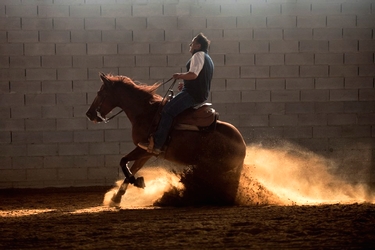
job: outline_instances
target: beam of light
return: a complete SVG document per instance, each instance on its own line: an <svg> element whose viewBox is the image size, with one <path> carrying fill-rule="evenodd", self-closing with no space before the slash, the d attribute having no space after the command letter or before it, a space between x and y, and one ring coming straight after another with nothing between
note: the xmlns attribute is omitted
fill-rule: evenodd
<svg viewBox="0 0 375 250"><path fill-rule="evenodd" d="M39 214L53 212L57 210L55 209L16 209L14 210L0 210L0 217L19 217L30 216Z"/></svg>
<svg viewBox="0 0 375 250"><path fill-rule="evenodd" d="M6 218L7 217L22 217L39 215L47 213L66 214L86 214L91 213L89 214L95 213L116 211L117 209L112 207L104 206L96 206L94 207L89 207L81 209L75 209L71 211L63 211L56 209L20 209L4 210L0 211L0 217Z"/></svg>
<svg viewBox="0 0 375 250"><path fill-rule="evenodd" d="M81 209L77 209L75 210L70 212L66 212L66 213L71 214L77 214L96 213L112 211L116 211L118 209L114 208L105 206L97 206L93 207L90 207Z"/></svg>

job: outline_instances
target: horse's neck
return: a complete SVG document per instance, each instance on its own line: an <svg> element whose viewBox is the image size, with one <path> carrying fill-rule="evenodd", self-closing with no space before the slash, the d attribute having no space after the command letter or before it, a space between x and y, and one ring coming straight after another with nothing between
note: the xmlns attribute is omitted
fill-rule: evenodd
<svg viewBox="0 0 375 250"><path fill-rule="evenodd" d="M128 107L123 105L119 107L123 109L132 125L135 126L140 126L149 121L152 121L152 118L150 114L156 109L151 106L153 105L139 105L135 103L134 103L131 108Z"/></svg>
<svg viewBox="0 0 375 250"><path fill-rule="evenodd" d="M155 121L158 117L156 117L157 110L154 106L153 108L150 104L149 110L146 111L141 113L134 117L130 118L128 117L132 125L132 139L135 144L137 144L140 142L145 141L149 138L150 134L154 132L153 129L154 129Z"/></svg>
<svg viewBox="0 0 375 250"><path fill-rule="evenodd" d="M149 100L142 98L137 98L134 96L132 96L136 98L122 98L119 106L126 114L128 118L132 125L133 141L138 142L148 137L151 131L151 127L154 119L157 112L159 102L151 104Z"/></svg>

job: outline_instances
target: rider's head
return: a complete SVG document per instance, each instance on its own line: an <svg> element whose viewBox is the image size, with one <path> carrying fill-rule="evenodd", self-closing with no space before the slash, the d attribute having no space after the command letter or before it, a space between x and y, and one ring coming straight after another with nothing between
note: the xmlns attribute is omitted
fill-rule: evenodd
<svg viewBox="0 0 375 250"><path fill-rule="evenodd" d="M210 46L210 41L202 34L204 33L200 33L195 37L193 38L193 42L191 43L195 43L200 45L200 47L199 49L195 49L195 51L203 51L207 52L208 50L209 44Z"/></svg>

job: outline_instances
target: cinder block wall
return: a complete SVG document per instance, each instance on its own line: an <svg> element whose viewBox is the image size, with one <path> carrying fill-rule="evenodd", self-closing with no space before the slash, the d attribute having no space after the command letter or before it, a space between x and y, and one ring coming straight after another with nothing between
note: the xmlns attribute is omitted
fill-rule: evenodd
<svg viewBox="0 0 375 250"><path fill-rule="evenodd" d="M175 72L185 71L185 62L189 59L188 44L194 35L202 31L213 41L210 51L216 67L210 98L223 120L231 122L241 130L247 143L289 141L330 159L335 159L351 180L359 182L375 182L374 146L375 142L375 77L374 50L375 2L371 0L193 0L0 0L0 188L29 187L110 185L118 178L120 157L133 149L129 123L124 115L106 124L93 125L84 116L100 85L98 71L126 75L136 80L149 84L167 79Z"/></svg>

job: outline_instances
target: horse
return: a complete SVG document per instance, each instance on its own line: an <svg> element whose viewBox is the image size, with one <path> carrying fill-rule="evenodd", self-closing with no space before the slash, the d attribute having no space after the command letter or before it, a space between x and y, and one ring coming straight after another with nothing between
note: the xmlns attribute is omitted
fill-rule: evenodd
<svg viewBox="0 0 375 250"><path fill-rule="evenodd" d="M119 204L129 184L141 188L145 187L143 177L135 178L135 175L153 155L136 145L140 142L147 141L150 135L150 129L156 126L155 120L165 100L155 92L161 83L150 85L134 82L130 77L100 73L100 77L102 84L86 114L87 118L94 123L105 122L111 119L106 117L115 107L119 107L126 115L130 121L132 138L135 148L120 160L120 165L125 177L124 181L112 198L114 204ZM195 166L203 171L210 169L206 166L212 166L214 170L207 173L204 182L208 182L219 183L221 188L215 187L215 189L221 189L218 194L225 205L235 204L235 198L246 153L246 145L242 136L236 127L229 123L217 119L214 128L205 130L171 129L166 149L162 154L158 155L168 161L188 166ZM134 161L129 169L128 163Z"/></svg>

